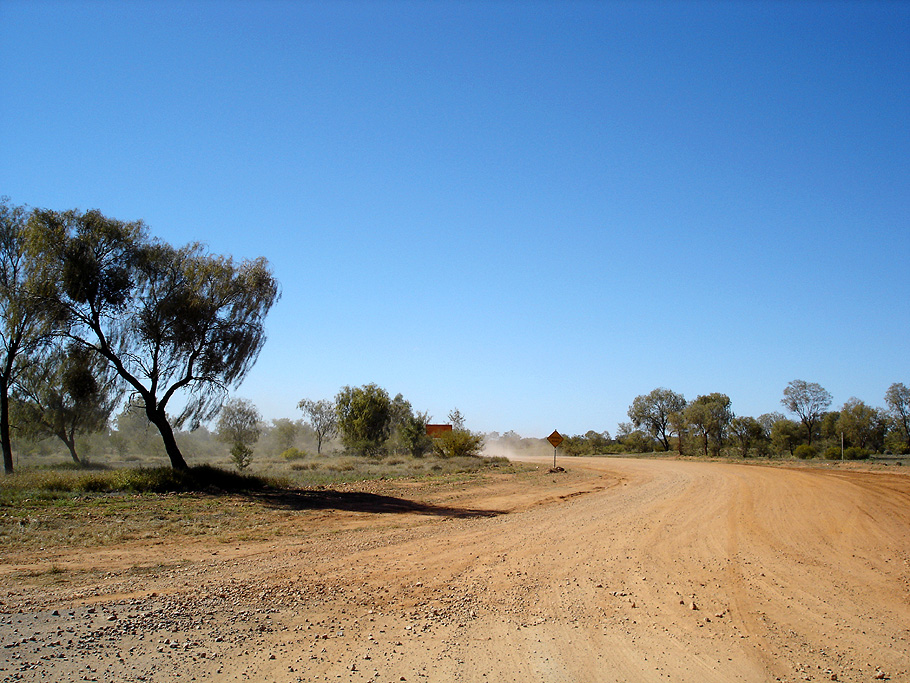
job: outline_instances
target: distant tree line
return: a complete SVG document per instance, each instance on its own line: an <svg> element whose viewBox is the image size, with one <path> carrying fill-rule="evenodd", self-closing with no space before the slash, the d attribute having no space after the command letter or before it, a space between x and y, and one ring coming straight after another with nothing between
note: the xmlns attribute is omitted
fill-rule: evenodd
<svg viewBox="0 0 910 683"><path fill-rule="evenodd" d="M585 455L634 452L675 451L682 455L717 456L723 454L770 457L781 456L801 458L860 459L875 453L910 454L910 389L902 383L893 383L884 395L885 408L873 407L856 398L851 398L838 410L831 411L831 394L818 384L794 379L784 388L781 405L792 418L776 411L755 417L735 415L730 397L721 393L702 394L688 402L682 394L661 387L636 397L628 409L629 422L620 423L614 439L605 431L567 437L560 447L566 455Z"/></svg>
<svg viewBox="0 0 910 683"><path fill-rule="evenodd" d="M227 447L237 468L247 468L257 447L294 457L311 443L318 455L336 438L345 452L371 458L390 456L422 457L432 451L443 457L479 455L486 437L469 429L457 408L446 416L454 429L433 440L426 433L430 416L375 384L342 388L332 400L301 399L302 420L277 419L265 424L252 402L228 394L243 381L265 341L264 318L279 296L278 286L264 258L235 262L229 257L210 254L198 243L177 248L150 236L144 223L114 220L95 210L86 212L27 209L0 197L0 446L6 473L14 471L12 433L28 452L41 452L48 438L58 439L75 464L82 464L81 446L126 457L155 454L168 458L173 468L186 469L185 450L209 455ZM876 453L910 454L910 390L902 383L891 384L884 397L885 408L873 407L854 397L832 412L832 396L818 384L794 379L784 390L781 405L791 417L775 411L755 417L735 415L729 396L715 392L689 399L664 387L636 397L613 438L607 431L568 436L560 447L566 455L666 451L689 455L717 455L861 458ZM489 435L489 440L510 451L536 449L542 442L509 432ZM205 426L218 417L214 434Z"/></svg>

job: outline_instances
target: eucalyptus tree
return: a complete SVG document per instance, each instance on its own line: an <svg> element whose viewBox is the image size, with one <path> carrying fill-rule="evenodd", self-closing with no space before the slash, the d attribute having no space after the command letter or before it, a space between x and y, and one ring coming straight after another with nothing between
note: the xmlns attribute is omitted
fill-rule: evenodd
<svg viewBox="0 0 910 683"><path fill-rule="evenodd" d="M761 423L753 417L747 416L738 416L731 419L729 423L729 433L731 438L737 445L743 458L747 457L751 447L761 441L764 437L764 430Z"/></svg>
<svg viewBox="0 0 910 683"><path fill-rule="evenodd" d="M325 440L333 437L338 432L338 417L335 402L330 400L322 400L316 401L309 399L302 399L298 404L298 408L304 413L306 422L313 428L317 439L317 455L321 454L321 448Z"/></svg>
<svg viewBox="0 0 910 683"><path fill-rule="evenodd" d="M338 429L345 447L354 452L370 456L376 456L382 453L385 444L391 434L392 410L392 402L386 390L373 383L359 387L344 386L336 396L335 401Z"/></svg>
<svg viewBox="0 0 910 683"><path fill-rule="evenodd" d="M664 451L668 451L670 447L668 432L671 428L671 414L681 412L686 407L686 401L683 395L664 388L658 388L645 395L637 396L628 410L628 415L636 428L644 428L661 443Z"/></svg>
<svg viewBox="0 0 910 683"><path fill-rule="evenodd" d="M390 408L390 436L387 444L388 452L403 455L411 453L411 449L404 432L406 428L415 429L412 423L414 412L411 403L404 398L399 392L391 401Z"/></svg>
<svg viewBox="0 0 910 683"><path fill-rule="evenodd" d="M272 419L271 433L277 445L278 454L291 448L294 444L301 426L298 422L295 422L287 418Z"/></svg>
<svg viewBox="0 0 910 683"><path fill-rule="evenodd" d="M885 395L885 400L888 406L888 411L896 427L902 434L906 442L907 449L910 450L910 389L902 383L895 383L890 386Z"/></svg>
<svg viewBox="0 0 910 683"><path fill-rule="evenodd" d="M795 413L806 428L808 443L811 446L813 432L826 410L831 405L832 399L831 394L818 384L799 380L792 380L784 390L784 397L780 402L788 411Z"/></svg>
<svg viewBox="0 0 910 683"><path fill-rule="evenodd" d="M111 415L123 397L122 381L102 357L81 346L71 345L67 348L58 345L53 347L37 362L28 367L17 382L15 408L17 430L31 438L57 437L65 444L74 463L83 464L76 448L76 436L84 434L96 433L107 429Z"/></svg>
<svg viewBox="0 0 910 683"><path fill-rule="evenodd" d="M791 422L782 413L774 411L769 413L765 413L759 416L757 420L762 429L762 435L758 442L759 452L766 455L770 455L775 444L774 438L774 431L776 423ZM782 446L784 444L777 444ZM781 448L778 453L783 449Z"/></svg>
<svg viewBox="0 0 910 683"><path fill-rule="evenodd" d="M671 434L675 434L677 438L676 442L678 455L684 455L688 450L688 438L690 434L691 428L686 409L688 404L685 404L681 410L670 413L668 417L668 428Z"/></svg>
<svg viewBox="0 0 910 683"><path fill-rule="evenodd" d="M261 416L255 406L250 400L241 398L232 398L223 404L220 411L217 432L218 438L231 446L231 453L232 459L239 470L245 470L250 464L252 459L253 447L262 432Z"/></svg>
<svg viewBox="0 0 910 683"><path fill-rule="evenodd" d="M0 201L0 445L2 449L5 473L12 473L14 469L10 427L10 394L22 372L35 361L35 357L49 341L53 329L54 317L51 311L42 305L41 290L44 284L36 275L38 263L26 253L26 237L28 213L24 207L11 205L8 198L2 197Z"/></svg>
<svg viewBox="0 0 910 683"><path fill-rule="evenodd" d="M427 412L419 412L405 416L399 428L400 443L407 454L413 457L422 457L433 448L433 440L427 433L427 425L431 419Z"/></svg>
<svg viewBox="0 0 910 683"><path fill-rule="evenodd" d="M780 455L787 453L792 457L795 449L800 443L800 424L783 416L782 418L774 421L771 426L770 437L773 449Z"/></svg>
<svg viewBox="0 0 910 683"><path fill-rule="evenodd" d="M178 249L151 237L142 221L126 222L106 217L96 210L57 212L45 210L33 213L29 227L29 247L32 257L42 264L42 279L51 285L50 302L65 315L64 337L101 355L125 381L134 398L158 430L173 468L188 468L174 436L174 428L189 424L194 427L216 415L229 389L239 385L256 360L265 340L264 318L279 296L278 286L264 258L235 263L231 257L211 255L197 242ZM174 416L167 412L173 407L178 411Z"/></svg>
<svg viewBox="0 0 910 683"><path fill-rule="evenodd" d="M865 449L878 449L883 443L886 424L886 418L883 411L870 406L858 398L851 397L843 406L838 415L836 426L850 445Z"/></svg>
<svg viewBox="0 0 910 683"><path fill-rule="evenodd" d="M710 394L699 396L686 407L686 416L694 431L702 437L704 455L708 456L709 446L714 455L719 455L726 437L728 426L733 417L730 398L724 394L716 392Z"/></svg>

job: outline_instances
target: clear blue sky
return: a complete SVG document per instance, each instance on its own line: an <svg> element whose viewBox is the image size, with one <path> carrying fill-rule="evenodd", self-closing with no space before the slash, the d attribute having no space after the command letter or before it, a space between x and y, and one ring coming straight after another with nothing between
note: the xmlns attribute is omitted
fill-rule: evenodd
<svg viewBox="0 0 910 683"><path fill-rule="evenodd" d="M144 219L154 235L176 244L202 240L216 253L269 258L284 294L268 318L269 342L238 394L252 399L267 417L297 417L300 398L332 398L341 386L375 382L441 421L456 406L475 430L517 431L526 436L617 429L634 397L662 385L692 398L715 390L730 395L737 415L776 411L786 383L796 378L819 383L833 393L836 408L853 395L878 406L889 384L910 378L910 2L217 2L53 2L0 0L0 191L15 203L57 209L98 209L118 219Z"/></svg>

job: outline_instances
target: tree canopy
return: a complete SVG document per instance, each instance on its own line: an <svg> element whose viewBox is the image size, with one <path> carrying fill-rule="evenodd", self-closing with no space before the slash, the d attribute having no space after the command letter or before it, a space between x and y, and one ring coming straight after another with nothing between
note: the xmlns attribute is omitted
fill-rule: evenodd
<svg viewBox="0 0 910 683"><path fill-rule="evenodd" d="M800 420L806 428L808 442L811 446L814 429L820 419L832 402L832 395L818 384L799 380L792 380L784 390L784 397L780 402L787 410L799 416Z"/></svg>
<svg viewBox="0 0 910 683"><path fill-rule="evenodd" d="M888 406L889 413L898 430L902 432L907 449L910 449L910 389L902 383L895 383L890 386L885 395L885 400Z"/></svg>
<svg viewBox="0 0 910 683"><path fill-rule="evenodd" d="M259 438L262 431L261 416L253 403L247 399L236 397L225 402L220 411L217 432L219 438L231 446L231 456L238 469L242 470L249 466L253 452L252 447Z"/></svg>
<svg viewBox="0 0 910 683"><path fill-rule="evenodd" d="M35 211L30 222L29 254L41 267L43 280L51 285L48 302L58 311L64 336L104 357L123 379L145 411L148 420L158 428L173 468L188 468L173 434L173 426L196 425L215 416L230 388L239 385L258 356L265 339L264 318L279 296L278 286L264 258L235 263L230 257L211 255L197 242L178 249L149 237L143 222L125 222L106 217L96 210L59 212ZM167 410L177 408L173 416Z"/></svg>
<svg viewBox="0 0 910 683"><path fill-rule="evenodd" d="M352 451L372 456L380 454L391 433L392 403L387 391L374 383L358 387L344 386L336 396L335 401L339 432L345 447Z"/></svg>
<svg viewBox="0 0 910 683"><path fill-rule="evenodd" d="M74 462L82 465L76 446L76 436L105 430L112 413L121 400L123 393L122 381L102 357L81 346L71 345L67 347L55 346L37 362L31 365L18 380L15 395L14 409L18 432L33 438L55 436L65 444Z"/></svg>
<svg viewBox="0 0 910 683"><path fill-rule="evenodd" d="M668 431L672 414L682 411L687 406L683 395L664 388L658 388L645 395L637 396L627 411L633 425L637 428L644 428L661 443L664 451L668 451L670 447Z"/></svg>
<svg viewBox="0 0 910 683"><path fill-rule="evenodd" d="M708 455L709 446L715 455L719 454L724 442L729 424L733 417L730 398L724 394L716 392L710 394L698 396L686 409L686 414L692 427L702 438L704 454Z"/></svg>
<svg viewBox="0 0 910 683"><path fill-rule="evenodd" d="M315 401L310 399L302 399L298 404L298 408L304 413L306 421L314 430L317 440L317 455L321 454L321 450L324 440L329 439L337 433L338 425L338 418L334 401L326 400Z"/></svg>
<svg viewBox="0 0 910 683"><path fill-rule="evenodd" d="M39 276L35 261L26 254L26 234L28 214L26 207L11 205L5 196L0 201L0 444L2 448L5 472L13 472L13 462L9 412L10 408L10 393L22 372L35 361L35 356L49 340L53 326L53 314L42 305L40 295L46 284Z"/></svg>

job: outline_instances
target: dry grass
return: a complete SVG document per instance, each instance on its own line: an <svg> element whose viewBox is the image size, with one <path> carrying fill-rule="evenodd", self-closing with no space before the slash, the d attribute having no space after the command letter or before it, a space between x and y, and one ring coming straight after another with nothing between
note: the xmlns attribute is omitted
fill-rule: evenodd
<svg viewBox="0 0 910 683"><path fill-rule="evenodd" d="M305 496L314 491L372 489L386 480L412 480L430 482L483 476L486 471L508 472L520 470L503 458L416 459L393 456L382 460L338 455L255 462L251 474L240 475L234 471L208 466L193 467L186 475L168 467L79 471L68 467L26 470L0 478L0 544L9 554L54 548L102 547L132 541L154 544L178 537L201 537L226 543L274 538L295 512L269 504L275 496Z"/></svg>

